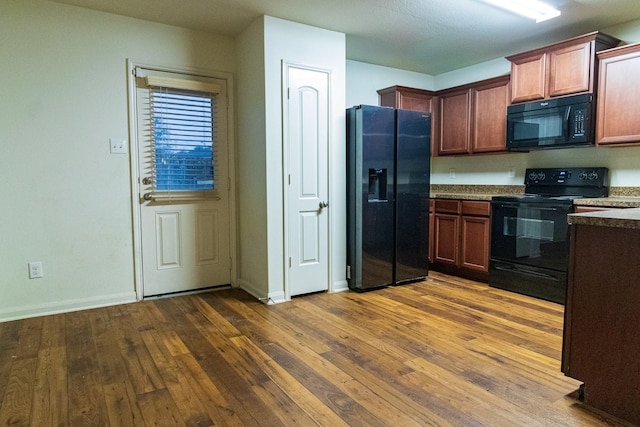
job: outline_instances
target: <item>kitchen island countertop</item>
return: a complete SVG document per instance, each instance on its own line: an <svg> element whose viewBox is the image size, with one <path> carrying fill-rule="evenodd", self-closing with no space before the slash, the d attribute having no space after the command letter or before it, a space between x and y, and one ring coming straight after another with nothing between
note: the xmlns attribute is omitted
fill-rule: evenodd
<svg viewBox="0 0 640 427"><path fill-rule="evenodd" d="M612 196L604 198L586 198L578 199L574 200L574 205L581 206L606 207L617 208L635 208L640 207L640 197L624 196Z"/></svg>
<svg viewBox="0 0 640 427"><path fill-rule="evenodd" d="M640 229L640 208L629 208L627 209L616 209L582 213L568 214L568 221L570 225L590 225L606 227L610 227L634 229Z"/></svg>

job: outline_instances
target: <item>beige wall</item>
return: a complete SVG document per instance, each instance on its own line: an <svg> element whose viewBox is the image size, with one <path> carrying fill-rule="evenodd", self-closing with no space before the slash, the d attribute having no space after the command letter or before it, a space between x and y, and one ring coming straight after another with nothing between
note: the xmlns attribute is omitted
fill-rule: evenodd
<svg viewBox="0 0 640 427"><path fill-rule="evenodd" d="M260 18L254 22L237 38L238 124L238 160L238 181L239 255L238 284L259 298L266 298L268 288L267 241L267 217L266 152L265 78L264 35L264 20Z"/></svg>
<svg viewBox="0 0 640 427"><path fill-rule="evenodd" d="M0 156L0 190L2 210L0 225L0 320L135 300L131 189L129 156L109 154L109 137L128 138L127 58L142 63L175 68L235 72L235 47L232 39L44 1L3 1L0 7ZM28 261L43 261L44 278L29 280L27 267Z"/></svg>

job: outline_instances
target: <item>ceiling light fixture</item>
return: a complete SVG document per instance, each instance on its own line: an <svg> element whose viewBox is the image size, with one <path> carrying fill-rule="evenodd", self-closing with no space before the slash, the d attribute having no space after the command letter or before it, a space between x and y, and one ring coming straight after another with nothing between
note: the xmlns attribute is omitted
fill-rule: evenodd
<svg viewBox="0 0 640 427"><path fill-rule="evenodd" d="M559 16L562 13L558 10L540 1L534 0L483 0L486 2L498 6L502 8L536 20L536 22L540 22Z"/></svg>

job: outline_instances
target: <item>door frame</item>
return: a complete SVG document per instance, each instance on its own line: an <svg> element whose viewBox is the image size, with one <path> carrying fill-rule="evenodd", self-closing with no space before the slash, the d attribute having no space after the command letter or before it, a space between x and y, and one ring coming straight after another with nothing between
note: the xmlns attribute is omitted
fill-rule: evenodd
<svg viewBox="0 0 640 427"><path fill-rule="evenodd" d="M135 68L139 67L152 70L226 80L227 105L228 177L220 177L228 180L229 216L229 255L231 259L231 269L230 274L231 286L235 288L237 281L237 258L238 260L236 209L236 157L235 134L235 110L234 97L235 89L233 75L229 73L189 68L180 68L158 65L154 65L127 59L128 102L129 102L128 120L131 196L133 245L134 283L137 301L144 300L144 277L142 265L142 239L140 189L141 178L138 172L138 149L139 145L138 132Z"/></svg>
<svg viewBox="0 0 640 427"><path fill-rule="evenodd" d="M283 190L283 239L284 257L283 261L284 281L284 297L285 301L291 300L291 293L289 279L289 259L290 255L289 240L289 195L288 176L290 171L289 166L289 119L288 108L289 68L295 68L326 73L328 79L327 84L328 108L327 117L329 124L327 150L327 199L330 207L334 206L331 195L332 173L331 165L333 129L331 125L332 117L332 104L331 100L332 74L331 69L324 68L289 60L282 60L282 118L282 140L283 174L282 178ZM331 249L332 245L332 208L326 211L328 231L327 236L327 292L333 292Z"/></svg>

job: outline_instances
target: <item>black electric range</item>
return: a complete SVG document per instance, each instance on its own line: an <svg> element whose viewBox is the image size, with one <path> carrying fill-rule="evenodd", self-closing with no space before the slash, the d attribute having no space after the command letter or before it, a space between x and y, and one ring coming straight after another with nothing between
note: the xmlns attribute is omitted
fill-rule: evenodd
<svg viewBox="0 0 640 427"><path fill-rule="evenodd" d="M492 218L489 281L490 286L561 303L565 301L569 244L569 229L566 216L573 211L573 201L581 197L608 197L608 169L601 167L591 168L547 168L527 169L525 175L525 195L496 196L492 200Z"/></svg>

